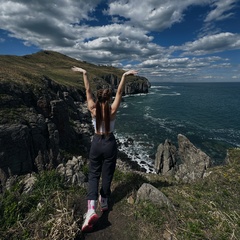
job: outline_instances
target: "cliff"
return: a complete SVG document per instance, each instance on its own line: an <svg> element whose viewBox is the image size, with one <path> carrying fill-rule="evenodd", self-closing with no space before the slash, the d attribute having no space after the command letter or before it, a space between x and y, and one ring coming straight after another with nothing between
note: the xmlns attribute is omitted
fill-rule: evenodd
<svg viewBox="0 0 240 240"><path fill-rule="evenodd" d="M60 163L73 154L86 156L90 143L90 137L93 132L90 116L86 108L85 101L86 98L83 83L82 76L71 71L71 67L75 65L85 68L89 73L90 84L94 92L102 85L107 85L114 90L116 89L121 77L123 70L112 67L100 66L80 61L58 53L49 51L43 51L38 53L21 57L13 56L0 56L0 165L0 187L4 187L6 179L12 175L16 175L25 174L33 171L38 172L55 167ZM147 93L150 86L147 78L139 77L129 77L126 84L126 89L124 94L142 93Z"/></svg>

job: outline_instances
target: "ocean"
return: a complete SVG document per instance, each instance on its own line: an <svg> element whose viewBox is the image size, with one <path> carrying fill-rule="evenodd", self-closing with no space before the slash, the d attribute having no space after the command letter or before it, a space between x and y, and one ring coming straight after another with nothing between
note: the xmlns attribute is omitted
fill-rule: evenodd
<svg viewBox="0 0 240 240"><path fill-rule="evenodd" d="M154 160L158 145L168 139L177 147L177 134L183 134L198 148L199 148L211 157L214 165L218 165L223 163L226 156L227 149L233 147L240 147L240 83L226 83L154 83L150 89L148 94L130 95L124 97L118 112L116 123L115 132L116 137L120 143L120 150L124 151L132 161L135 161L148 172L154 171ZM129 144L126 143L128 139Z"/></svg>

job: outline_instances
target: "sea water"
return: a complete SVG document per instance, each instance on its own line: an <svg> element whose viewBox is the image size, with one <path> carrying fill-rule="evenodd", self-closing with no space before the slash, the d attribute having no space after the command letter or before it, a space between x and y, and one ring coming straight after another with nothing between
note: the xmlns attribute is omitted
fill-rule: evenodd
<svg viewBox="0 0 240 240"><path fill-rule="evenodd" d="M177 147L177 134L184 134L192 143L210 156L215 165L223 163L225 158L227 149L233 147L240 147L240 83L224 83L154 83L147 94L130 95L123 98L117 117L115 134L120 143L124 143L129 139L133 140L133 144L121 144L120 150L123 150L129 157L133 161L137 162L148 171L153 171L154 161L158 145L168 139Z"/></svg>

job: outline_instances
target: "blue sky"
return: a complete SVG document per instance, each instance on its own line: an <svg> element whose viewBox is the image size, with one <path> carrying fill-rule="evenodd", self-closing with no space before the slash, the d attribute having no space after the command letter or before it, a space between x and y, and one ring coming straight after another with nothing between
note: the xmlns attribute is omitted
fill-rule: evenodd
<svg viewBox="0 0 240 240"><path fill-rule="evenodd" d="M111 65L125 69L135 69L139 71L139 75L147 77L151 81L170 81L181 82L188 81L192 82L205 81L210 82L219 81L240 82L240 0L147 0L143 1L135 0L111 0L107 1L97 0L10 0L0 0L0 55L24 55L34 53L43 50L49 50L56 51L77 59L101 65Z"/></svg>

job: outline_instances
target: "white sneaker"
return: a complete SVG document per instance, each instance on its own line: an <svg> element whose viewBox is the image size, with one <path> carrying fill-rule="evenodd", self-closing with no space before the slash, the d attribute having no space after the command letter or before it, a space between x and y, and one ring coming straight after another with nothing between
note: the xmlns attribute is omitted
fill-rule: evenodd
<svg viewBox="0 0 240 240"><path fill-rule="evenodd" d="M92 230L93 229L93 225L97 222L99 217L98 216L95 211L96 210L89 210L88 212L84 214L84 221L82 227L82 232L87 232Z"/></svg>
<svg viewBox="0 0 240 240"><path fill-rule="evenodd" d="M99 196L100 210L103 212L108 210L108 198L104 198L100 196L102 195Z"/></svg>

